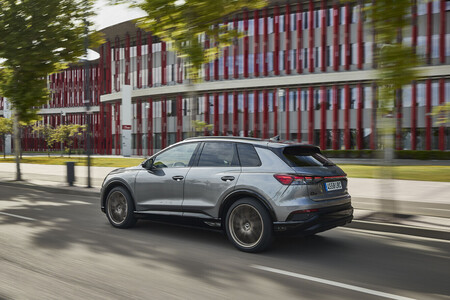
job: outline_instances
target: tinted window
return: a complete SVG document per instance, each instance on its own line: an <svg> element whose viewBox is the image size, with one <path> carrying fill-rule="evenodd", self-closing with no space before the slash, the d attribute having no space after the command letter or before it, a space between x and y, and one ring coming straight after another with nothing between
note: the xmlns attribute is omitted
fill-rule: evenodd
<svg viewBox="0 0 450 300"><path fill-rule="evenodd" d="M154 161L153 165L157 168L175 168L184 167L188 166L192 156L198 144L199 143L188 143L171 148L157 156Z"/></svg>
<svg viewBox="0 0 450 300"><path fill-rule="evenodd" d="M283 152L284 156L295 166L301 167L316 166L322 166L335 165L319 152L313 148L307 148L305 149L301 147L286 147Z"/></svg>
<svg viewBox="0 0 450 300"><path fill-rule="evenodd" d="M237 144L237 146L240 162L242 167L256 167L261 166L261 162L257 153L253 146L249 144Z"/></svg>
<svg viewBox="0 0 450 300"><path fill-rule="evenodd" d="M200 156L198 166L209 167L222 167L237 166L238 164L237 157L235 152L235 148L233 143L223 142L206 142Z"/></svg>

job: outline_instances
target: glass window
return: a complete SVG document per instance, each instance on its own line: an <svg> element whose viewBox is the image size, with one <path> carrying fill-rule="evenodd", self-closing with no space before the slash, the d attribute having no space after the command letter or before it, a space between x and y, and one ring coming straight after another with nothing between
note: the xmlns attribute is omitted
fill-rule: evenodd
<svg viewBox="0 0 450 300"><path fill-rule="evenodd" d="M412 85L406 85L402 90L402 103L403 107L411 107L412 88L411 86Z"/></svg>
<svg viewBox="0 0 450 300"><path fill-rule="evenodd" d="M432 86L431 99L432 99L431 104L433 107L439 105L439 82L432 82Z"/></svg>
<svg viewBox="0 0 450 300"><path fill-rule="evenodd" d="M257 167L261 166L261 162L257 153L253 146L249 144L244 144L238 143L237 146L240 162L242 167Z"/></svg>
<svg viewBox="0 0 450 300"><path fill-rule="evenodd" d="M225 167L238 166L238 161L237 156L235 152L235 148L233 143L223 142L209 142L204 145L198 164L198 166L205 167Z"/></svg>
<svg viewBox="0 0 450 300"><path fill-rule="evenodd" d="M425 106L425 83L418 83L417 86L417 105L420 106Z"/></svg>
<svg viewBox="0 0 450 300"><path fill-rule="evenodd" d="M249 92L248 95L248 109L249 113L253 113L254 111L254 94L253 92Z"/></svg>
<svg viewBox="0 0 450 300"><path fill-rule="evenodd" d="M365 87L364 88L363 95L364 99L363 106L365 108L372 108L372 87L368 86L367 86Z"/></svg>
<svg viewBox="0 0 450 300"><path fill-rule="evenodd" d="M294 147L286 147L283 151L283 155L290 161L293 166L297 167L301 167L330 166L334 164L315 149L313 148Z"/></svg>
<svg viewBox="0 0 450 300"><path fill-rule="evenodd" d="M174 168L187 167L198 144L199 143L187 143L189 144L184 144L171 148L157 156L154 160L153 166L157 168Z"/></svg>

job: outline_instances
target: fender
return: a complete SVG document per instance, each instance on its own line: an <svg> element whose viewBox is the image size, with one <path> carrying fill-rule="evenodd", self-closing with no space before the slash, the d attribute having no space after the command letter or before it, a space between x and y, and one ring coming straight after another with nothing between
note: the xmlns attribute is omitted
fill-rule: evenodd
<svg viewBox="0 0 450 300"><path fill-rule="evenodd" d="M274 221L278 220L277 219L273 208L269 201L263 196L260 194L254 191L245 189L238 189L231 192L222 200L219 211L219 215L218 217L220 218L224 212L224 209L228 207L229 205L228 206L229 201L247 196L252 197L260 201L268 210L273 220Z"/></svg>

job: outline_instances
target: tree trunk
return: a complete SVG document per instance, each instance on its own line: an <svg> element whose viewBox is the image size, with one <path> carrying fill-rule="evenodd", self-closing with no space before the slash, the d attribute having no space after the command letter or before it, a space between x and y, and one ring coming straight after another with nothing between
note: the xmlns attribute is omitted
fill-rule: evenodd
<svg viewBox="0 0 450 300"><path fill-rule="evenodd" d="M6 159L6 136L7 135L3 134L3 145L4 159Z"/></svg>
<svg viewBox="0 0 450 300"><path fill-rule="evenodd" d="M14 120L13 124L14 140L14 148L16 164L16 181L20 181L22 180L20 166L20 161L21 145L19 129L19 121L17 113L14 110Z"/></svg>

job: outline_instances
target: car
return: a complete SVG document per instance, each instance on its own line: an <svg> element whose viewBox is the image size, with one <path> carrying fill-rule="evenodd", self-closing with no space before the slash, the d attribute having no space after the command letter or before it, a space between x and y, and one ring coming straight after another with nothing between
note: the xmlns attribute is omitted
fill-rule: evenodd
<svg viewBox="0 0 450 300"><path fill-rule="evenodd" d="M147 159L139 166L114 170L106 176L101 189L101 209L113 227L128 228L133 226L140 217L174 216L199 220L206 226L224 231L233 245L240 250L247 252L261 252L270 246L275 235L281 234L298 235L310 235L350 223L353 217L353 209L347 187L347 177L344 171L324 156L318 147L312 145L277 142L252 138L226 137L198 137L188 139L170 146Z"/></svg>

